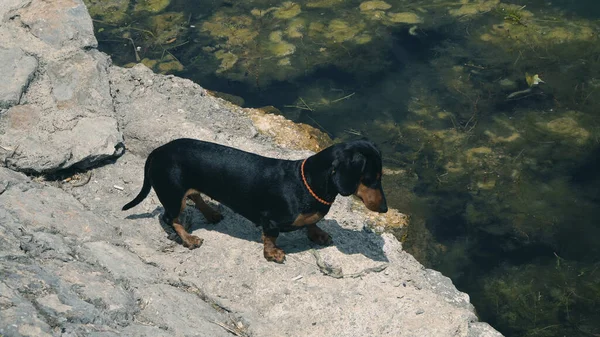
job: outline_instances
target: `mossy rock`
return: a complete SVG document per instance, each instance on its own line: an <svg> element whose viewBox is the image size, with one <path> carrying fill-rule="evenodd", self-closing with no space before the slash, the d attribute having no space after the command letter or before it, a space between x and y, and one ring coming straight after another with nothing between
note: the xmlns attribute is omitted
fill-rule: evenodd
<svg viewBox="0 0 600 337"><path fill-rule="evenodd" d="M226 39L228 45L232 47L237 47L246 45L250 43L259 35L259 31L254 27L255 23L254 19L250 16L245 15L231 16L223 12L219 12L203 23L200 29L204 32L208 32L213 37Z"/></svg>
<svg viewBox="0 0 600 337"><path fill-rule="evenodd" d="M151 59L147 58L145 58L141 60L141 63L145 65L147 67L151 69L155 69L154 68L158 63L158 61L156 60Z"/></svg>
<svg viewBox="0 0 600 337"><path fill-rule="evenodd" d="M458 8L453 8L449 10L449 14L456 17L461 17L479 14L480 13L488 12L495 8L500 2L500 0L465 0L461 1L462 5Z"/></svg>
<svg viewBox="0 0 600 337"><path fill-rule="evenodd" d="M287 29L286 30L286 35L291 38L302 38L304 35L304 31L306 28L306 22L303 18L299 18L292 20L289 24Z"/></svg>
<svg viewBox="0 0 600 337"><path fill-rule="evenodd" d="M167 74L175 72L183 71L184 67L180 62L176 60L171 60L173 61L168 61L159 63L157 68L160 74Z"/></svg>
<svg viewBox="0 0 600 337"><path fill-rule="evenodd" d="M539 47L546 50L550 47L572 42L599 42L597 32L600 26L592 21L573 18L564 18L552 16L534 17L534 13L525 9L521 6L506 4L501 4L492 11L502 22L485 26L478 38L482 41L492 43L506 50L512 50L516 47L529 49ZM574 49L573 54L578 53Z"/></svg>
<svg viewBox="0 0 600 337"><path fill-rule="evenodd" d="M167 44L174 43L181 32L185 24L187 19L183 13L175 12L166 13L152 16L150 20L150 24L152 28L152 31L156 32L154 38L155 36L155 42L161 44Z"/></svg>
<svg viewBox="0 0 600 337"><path fill-rule="evenodd" d="M553 135L565 141L573 143L579 145L583 145L587 143L590 137L590 134L585 128L581 127L577 121L570 117L560 117L550 121L546 123L539 123L538 125L546 130Z"/></svg>
<svg viewBox="0 0 600 337"><path fill-rule="evenodd" d="M421 23L424 21L417 14L410 12L402 12L398 13L387 13L387 21L391 23L397 23L414 24Z"/></svg>
<svg viewBox="0 0 600 337"><path fill-rule="evenodd" d="M344 2L344 0L310 0L306 3L306 7L313 8L331 8L335 6Z"/></svg>
<svg viewBox="0 0 600 337"><path fill-rule="evenodd" d="M351 40L359 33L364 29L364 24L360 23L349 24L345 21L338 19L333 19L329 24L325 33L325 37L331 40L335 43L339 43Z"/></svg>
<svg viewBox="0 0 600 337"><path fill-rule="evenodd" d="M376 1L367 1L363 2L359 5L359 9L362 11L384 10L386 10L392 7L392 6L384 1L378 0L374 0Z"/></svg>
<svg viewBox="0 0 600 337"><path fill-rule="evenodd" d="M290 19L296 16L301 13L301 8L299 4L294 2L286 1L279 7L275 10L273 11L273 15L275 18L282 19Z"/></svg>
<svg viewBox="0 0 600 337"><path fill-rule="evenodd" d="M90 16L103 22L108 23L115 24L123 22L127 17L126 13L130 2L130 0L113 0L109 1L103 0L85 0L84 2L89 11Z"/></svg>
<svg viewBox="0 0 600 337"><path fill-rule="evenodd" d="M162 11L168 7L170 3L170 0L137 0L134 10L136 12L147 12L158 13Z"/></svg>
<svg viewBox="0 0 600 337"><path fill-rule="evenodd" d="M221 64L220 64L218 69L217 69L216 73L221 73L230 69L234 67L238 60L238 56L230 52L224 51L225 50L220 50L215 52L215 57L220 60L221 60Z"/></svg>

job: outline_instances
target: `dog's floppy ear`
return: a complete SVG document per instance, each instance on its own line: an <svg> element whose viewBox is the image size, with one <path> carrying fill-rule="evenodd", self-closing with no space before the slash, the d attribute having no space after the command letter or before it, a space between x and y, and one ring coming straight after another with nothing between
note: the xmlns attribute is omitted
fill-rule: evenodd
<svg viewBox="0 0 600 337"><path fill-rule="evenodd" d="M343 150L338 153L332 164L333 168L332 175L332 179L339 193L344 196L350 195L356 192L363 172L366 164L366 159L363 154L356 152L347 150Z"/></svg>

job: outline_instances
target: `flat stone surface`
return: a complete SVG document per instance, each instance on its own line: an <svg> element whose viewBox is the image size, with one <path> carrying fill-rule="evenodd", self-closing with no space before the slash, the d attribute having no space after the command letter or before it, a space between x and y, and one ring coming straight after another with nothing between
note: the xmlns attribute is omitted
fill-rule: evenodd
<svg viewBox="0 0 600 337"><path fill-rule="evenodd" d="M102 116L95 116L86 110L78 109L59 110L44 112L39 107L31 105L20 105L10 109L0 117L0 143L3 147L0 151L0 159L8 165L13 170L31 173L49 173L72 167L86 168L106 159L120 154L119 146L124 141L118 129L116 118Z"/></svg>
<svg viewBox="0 0 600 337"><path fill-rule="evenodd" d="M3 79L0 83L0 109L6 109L19 104L21 97L31 81L38 66L37 59L31 56L26 55L21 49L15 48L7 49L0 47L0 73Z"/></svg>
<svg viewBox="0 0 600 337"><path fill-rule="evenodd" d="M21 8L27 5L30 1L31 0L3 0L0 4L0 23L9 19L11 15L9 14L15 10L19 8Z"/></svg>
<svg viewBox="0 0 600 337"><path fill-rule="evenodd" d="M60 48L66 45L75 46L82 48L91 47L97 47L97 41L94 35L93 26L91 19L84 4L81 0L55 0L49 1L33 0L30 5L18 11L19 12L22 22L28 26L32 34L54 48Z"/></svg>

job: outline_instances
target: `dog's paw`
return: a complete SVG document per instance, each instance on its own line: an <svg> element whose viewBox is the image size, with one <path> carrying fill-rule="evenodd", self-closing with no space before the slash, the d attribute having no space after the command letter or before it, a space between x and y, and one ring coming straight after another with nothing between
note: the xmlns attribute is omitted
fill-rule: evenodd
<svg viewBox="0 0 600 337"><path fill-rule="evenodd" d="M332 244L333 242L332 237L326 232L315 226L313 228L309 228L308 231L308 238L312 241L320 245L327 246Z"/></svg>
<svg viewBox="0 0 600 337"><path fill-rule="evenodd" d="M285 252L281 249L277 247L273 247L269 248L265 248L264 251L264 256L267 261L272 261L278 263L283 263L285 260Z"/></svg>
<svg viewBox="0 0 600 337"><path fill-rule="evenodd" d="M191 250L197 248L199 248L202 244L204 240L194 235L188 235L187 237L183 239L183 245Z"/></svg>

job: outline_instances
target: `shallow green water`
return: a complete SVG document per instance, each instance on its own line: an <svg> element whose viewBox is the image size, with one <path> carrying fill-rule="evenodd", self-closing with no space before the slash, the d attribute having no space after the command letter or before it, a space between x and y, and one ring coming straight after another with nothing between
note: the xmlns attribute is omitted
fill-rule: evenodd
<svg viewBox="0 0 600 337"><path fill-rule="evenodd" d="M411 216L411 227L403 246L420 261L452 278L458 288L469 293L480 317L508 336L597 336L600 332L600 146L600 2L594 0L514 1L509 3L492 0L394 0L374 2L331 0L276 1L86 0L92 11L101 50L111 54L115 63L122 65L141 61L159 72L172 73L193 79L206 88L238 96L235 101L251 107L275 105L286 117L316 126L337 140L366 136L380 144L388 170L383 184L391 206Z"/></svg>

